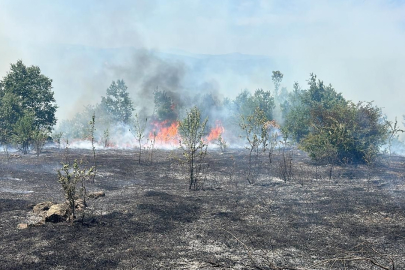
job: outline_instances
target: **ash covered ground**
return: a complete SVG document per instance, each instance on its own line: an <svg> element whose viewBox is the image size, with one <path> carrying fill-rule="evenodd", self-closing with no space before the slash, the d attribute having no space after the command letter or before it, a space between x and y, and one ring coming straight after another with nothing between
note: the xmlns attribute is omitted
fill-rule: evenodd
<svg viewBox="0 0 405 270"><path fill-rule="evenodd" d="M331 179L329 166L313 164L305 154L295 151L292 163L292 177L285 182L279 176L280 152L275 151L272 163L264 153L255 162L255 184L247 183L248 151L241 149L230 149L224 152L209 150L198 191L189 191L186 167L178 162L181 152L157 150L150 161L148 153L144 153L139 165L137 150L97 150L97 175L94 183L87 183L88 191L104 191L107 196L89 201L84 223L47 223L42 226L31 226L26 229L18 229L17 225L31 219L33 205L45 201L64 202L64 196L57 180L57 171L66 157L70 160L81 159L90 167L92 155L90 150L70 149L67 155L60 149L46 149L38 158L33 154L11 156L9 161L1 154L0 177L0 269L375 269L405 269L405 157L383 157L380 163L371 168L361 165L334 166Z"/></svg>

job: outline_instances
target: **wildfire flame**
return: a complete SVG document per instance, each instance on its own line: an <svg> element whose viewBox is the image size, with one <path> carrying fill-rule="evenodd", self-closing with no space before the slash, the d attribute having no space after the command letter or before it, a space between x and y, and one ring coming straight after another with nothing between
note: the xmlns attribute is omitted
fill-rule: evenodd
<svg viewBox="0 0 405 270"><path fill-rule="evenodd" d="M179 121L172 122L166 121L159 122L157 121L152 123L153 127L151 132L149 134L149 140L154 142L158 145L176 145L181 140L180 135L178 131L179 125ZM221 135L224 131L224 129L220 121L217 121L215 127L211 129L210 133L204 140L208 143L218 140Z"/></svg>
<svg viewBox="0 0 405 270"><path fill-rule="evenodd" d="M179 139L178 129L179 123L180 122L175 121L170 124L166 119L165 121L161 122L154 122L153 125L154 126L152 130L149 135L149 139L155 141L155 143L160 144L173 144L178 143Z"/></svg>
<svg viewBox="0 0 405 270"><path fill-rule="evenodd" d="M216 121L216 125L215 128L211 129L211 130L207 138L206 138L208 142L215 141L213 140L218 140L218 139L220 136L224 131L224 127L223 127L221 122L220 121Z"/></svg>

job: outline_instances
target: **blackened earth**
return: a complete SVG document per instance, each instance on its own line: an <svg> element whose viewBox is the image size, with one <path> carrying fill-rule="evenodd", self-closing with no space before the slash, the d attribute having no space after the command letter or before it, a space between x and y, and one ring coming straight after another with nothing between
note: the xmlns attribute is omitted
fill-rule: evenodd
<svg viewBox="0 0 405 270"><path fill-rule="evenodd" d="M96 155L97 172L95 183L87 182L88 191L105 191L106 196L89 202L84 221L55 223L18 229L17 224L27 223L32 214L33 205L45 201L64 202L64 196L57 180L57 171L64 160L83 159L85 168L92 166L92 154L90 150L72 150L46 149L38 158L34 154L12 155L8 162L4 153L0 155L0 269L405 269L405 158L384 156L376 166L348 165L334 167L330 178L330 166L313 164L303 153L295 151L292 162L292 178L285 181L280 178L281 151L276 151L271 164L266 154L261 153L259 159L253 158L253 185L247 182L249 151L242 149L231 149L223 153L214 150L209 151L201 173L198 191L188 191L187 168L180 162L181 152L159 150L154 152L151 159L149 151L143 154L139 165L137 150L97 150Z"/></svg>

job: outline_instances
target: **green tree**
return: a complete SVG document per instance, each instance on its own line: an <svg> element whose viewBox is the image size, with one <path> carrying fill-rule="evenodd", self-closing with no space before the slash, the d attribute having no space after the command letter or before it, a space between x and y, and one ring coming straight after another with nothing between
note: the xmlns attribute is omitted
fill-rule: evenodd
<svg viewBox="0 0 405 270"><path fill-rule="evenodd" d="M388 133L388 127L387 122L383 120L382 112L380 108L376 107L371 103L365 103L361 102L356 104L350 101L345 100L341 94L336 92L331 85L326 86L322 81L316 79L316 75L312 74L309 81L309 89L300 92L296 97L295 106L291 107L287 115L283 129L287 131L295 140L299 142L302 149L309 153L313 159L321 161L326 161L331 164L338 162L370 162L376 157L379 152L380 147L384 144Z"/></svg>
<svg viewBox="0 0 405 270"><path fill-rule="evenodd" d="M274 97L272 96L270 91L265 91L262 89L257 89L252 97L252 103L255 111L258 107L264 114L267 120L273 120L273 110L275 107Z"/></svg>
<svg viewBox="0 0 405 270"><path fill-rule="evenodd" d="M2 98L0 98L0 144L2 144L5 150L7 150L7 146L11 143L11 139L13 135L14 130L14 126L23 113L18 101L18 97L12 93L2 93L4 94Z"/></svg>
<svg viewBox="0 0 405 270"><path fill-rule="evenodd" d="M248 172L247 179L250 184L254 184L254 180L252 174L252 154L256 151L256 162L258 158L259 148L262 145L264 151L266 149L268 136L267 121L268 121L265 114L263 110L258 107L257 106L255 110L251 115L245 116L242 115L239 123L240 127L245 133L245 137L248 143L249 157L249 168Z"/></svg>
<svg viewBox="0 0 405 270"><path fill-rule="evenodd" d="M86 202L87 192L85 183L88 179L94 175L95 171L94 167L87 169L82 167L83 161L74 160L73 164L66 163L62 163L62 168L58 170L58 181L61 185L66 199L69 207L69 213L68 217L72 223L76 217L76 209L78 205L79 199L81 199L83 203L83 207L87 206ZM82 209L82 223L84 220L84 209Z"/></svg>
<svg viewBox="0 0 405 270"><path fill-rule="evenodd" d="M26 67L20 59L16 64L11 64L11 69L0 83L0 144L7 145L12 142L16 144L21 149L24 154L28 153L29 147L32 142L32 136L40 131L45 133L49 133L56 122L55 114L57 107L55 103L54 94L52 90L52 80L43 75L37 66Z"/></svg>
<svg viewBox="0 0 405 270"><path fill-rule="evenodd" d="M246 89L245 89L237 96L233 102L234 104L234 109L236 110L236 114L239 115L244 115L242 116L250 115L254 109L254 106L252 102L252 96L250 92Z"/></svg>
<svg viewBox="0 0 405 270"><path fill-rule="evenodd" d="M147 118L142 118L136 112L133 126L135 128L131 131L138 143L139 147L138 163L140 164L141 163L142 145L142 140L144 139L145 135L145 131L147 123ZM144 121L142 120L145 119Z"/></svg>
<svg viewBox="0 0 405 270"><path fill-rule="evenodd" d="M307 135L314 130L314 125L322 125L324 118L322 112L327 111L341 103L343 107L347 106L347 102L340 93L337 93L331 85L326 86L322 81L318 80L314 74L310 74L310 78L308 82L309 86L309 90L299 90L299 86L295 85L294 92L289 97L289 105L284 107L285 113L286 114L285 121L283 126L285 130L287 130L291 138L298 142L299 142Z"/></svg>
<svg viewBox="0 0 405 270"><path fill-rule="evenodd" d="M62 132L56 132L54 131L51 135L52 141L57 144L58 148L60 149L62 137L65 134Z"/></svg>
<svg viewBox="0 0 405 270"><path fill-rule="evenodd" d="M32 136L32 140L33 144L37 157L38 157L40 153L41 153L44 146L50 135L49 131L46 129L37 129L33 131Z"/></svg>
<svg viewBox="0 0 405 270"><path fill-rule="evenodd" d="M265 116L268 120L273 120L273 110L275 107L274 98L269 91L265 91L262 89L257 89L252 96L248 90L243 91L234 99L234 109L236 110L236 114L240 116L246 117L253 114L257 108L264 112Z"/></svg>
<svg viewBox="0 0 405 270"><path fill-rule="evenodd" d="M178 113L178 109L174 103L172 98L169 92L165 91L156 90L155 92L154 90L154 97L155 113L156 111L158 121L163 121L167 120L171 122L176 121L177 119Z"/></svg>
<svg viewBox="0 0 405 270"><path fill-rule="evenodd" d="M16 64L11 64L11 69L3 79L1 85L0 97L3 101L1 103L5 102L4 99L11 103L8 107L12 106L19 114L19 118L23 116L23 112L33 112L33 126L36 128L47 128L50 132L52 128L56 123L56 119L55 114L57 107L52 89L52 80L42 74L39 67L36 66L26 67L20 59ZM9 119L9 124L13 124L17 122L18 119L14 118Z"/></svg>
<svg viewBox="0 0 405 270"><path fill-rule="evenodd" d="M34 132L36 130L34 127L34 118L33 114L27 113L17 120L17 121L13 126L13 133L12 140L20 149L23 153L23 154L27 154L31 143L33 138Z"/></svg>
<svg viewBox="0 0 405 270"><path fill-rule="evenodd" d="M103 95L101 103L102 107L112 116L114 120L128 124L134 110L133 103L129 96L124 80L117 80L117 82L113 81L108 89L107 89L105 98Z"/></svg>
<svg viewBox="0 0 405 270"><path fill-rule="evenodd" d="M198 163L205 157L207 146L202 139L204 134L208 118L201 122L201 115L200 111L196 106L187 113L184 119L179 122L179 130L181 137L181 146L184 151L184 156L188 165L190 178L189 187L190 191L193 188L198 189L197 181L198 181L196 172Z"/></svg>
<svg viewBox="0 0 405 270"><path fill-rule="evenodd" d="M284 122L292 108L296 108L300 106L301 104L301 96L302 90L298 82L294 82L293 87L293 91L287 94L287 96L280 105L280 107L282 115L282 120L283 118Z"/></svg>
<svg viewBox="0 0 405 270"><path fill-rule="evenodd" d="M272 80L274 84L275 88L275 93L276 97L277 97L279 93L279 89L281 82L283 78L283 74L279 71L272 71Z"/></svg>
<svg viewBox="0 0 405 270"><path fill-rule="evenodd" d="M333 159L328 162L338 161L343 162L369 162L375 159L380 150L380 147L386 142L388 131L388 126L386 122L381 120L382 116L381 109L372 105L372 103L361 103L355 104L350 102L345 106L341 105L318 113L313 117L322 118L323 122L313 122L314 126L314 130L307 137L303 139L301 145L303 149L309 152L311 157L318 160Z"/></svg>

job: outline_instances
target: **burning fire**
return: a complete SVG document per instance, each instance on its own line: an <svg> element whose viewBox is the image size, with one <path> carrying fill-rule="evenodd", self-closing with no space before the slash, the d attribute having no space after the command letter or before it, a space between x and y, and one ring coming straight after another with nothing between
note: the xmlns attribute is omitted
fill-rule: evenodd
<svg viewBox="0 0 405 270"><path fill-rule="evenodd" d="M165 121L161 122L154 122L153 125L154 126L152 130L149 135L149 139L154 141L158 144L174 144L178 143L179 139L178 129L179 123L180 122L172 122L170 125L166 119Z"/></svg>
<svg viewBox="0 0 405 270"><path fill-rule="evenodd" d="M174 145L178 143L180 139L180 135L178 131L179 122L177 121L170 123L166 120L161 122L154 122L152 130L149 134L149 140L154 141L159 145ZM220 135L224 132L224 128L220 121L216 121L215 127L211 130L209 134L205 139L208 143L213 142L219 139Z"/></svg>
<svg viewBox="0 0 405 270"><path fill-rule="evenodd" d="M221 122L220 121L216 121L216 125L215 128L211 129L211 130L207 138L206 138L208 142L215 141L213 140L218 140L218 139L220 136L224 131L224 129Z"/></svg>

